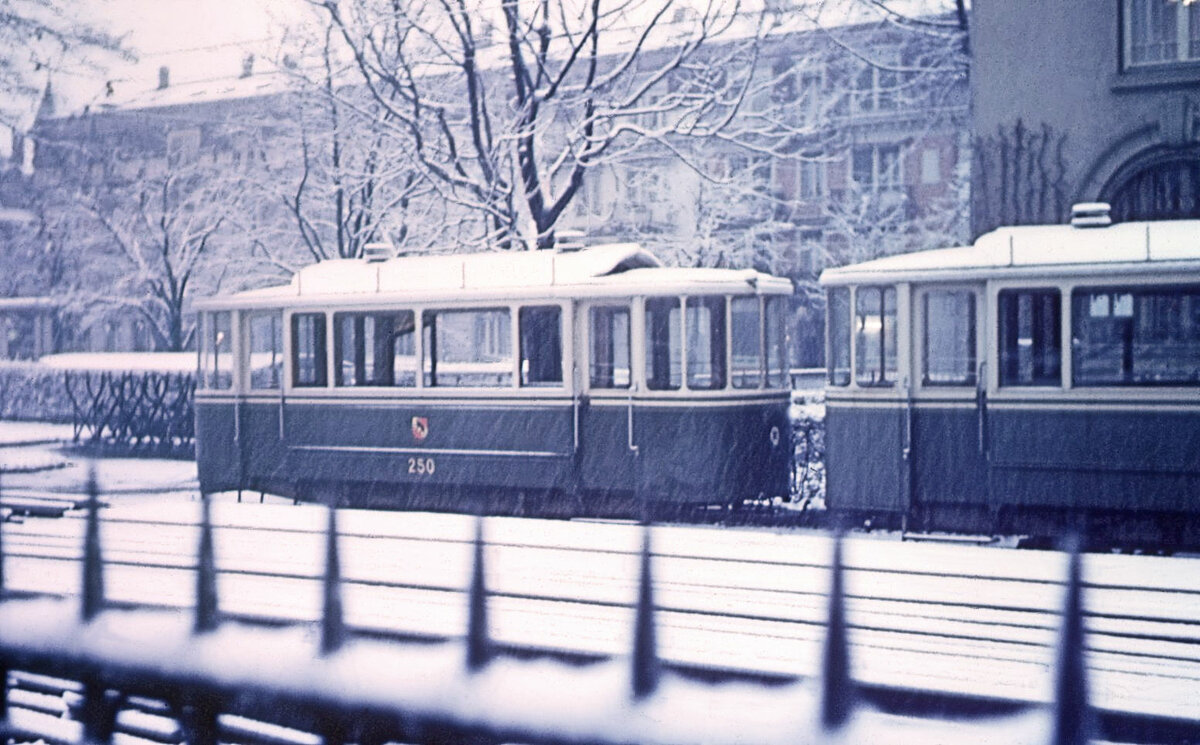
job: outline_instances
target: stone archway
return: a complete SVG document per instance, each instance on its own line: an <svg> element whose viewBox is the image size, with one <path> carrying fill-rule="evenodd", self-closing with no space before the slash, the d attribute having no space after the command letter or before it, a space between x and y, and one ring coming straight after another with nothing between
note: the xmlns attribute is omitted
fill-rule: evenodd
<svg viewBox="0 0 1200 745"><path fill-rule="evenodd" d="M1200 145L1170 148L1160 147L1144 152L1126 162L1112 177L1101 193L1101 200L1111 203L1114 223L1143 220L1200 219Z"/></svg>

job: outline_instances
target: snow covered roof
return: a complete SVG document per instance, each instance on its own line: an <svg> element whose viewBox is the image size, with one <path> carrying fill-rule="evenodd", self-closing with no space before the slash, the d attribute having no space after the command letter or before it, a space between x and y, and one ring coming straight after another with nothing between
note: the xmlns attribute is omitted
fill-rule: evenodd
<svg viewBox="0 0 1200 745"><path fill-rule="evenodd" d="M974 245L902 254L827 270L821 274L821 284L836 285L885 280L976 278L1039 275L1068 271L1075 274L1100 273L1136 273L1168 271L1179 265L1200 268L1200 219L1156 222L1133 222L1104 227L1079 228L1066 225L1004 227L980 236Z"/></svg>
<svg viewBox="0 0 1200 745"><path fill-rule="evenodd" d="M699 284L703 293L734 293L791 294L791 281L752 270L664 267L657 257L635 244L615 244L572 251L522 251L463 254L408 256L376 262L353 259L330 260L311 265L296 273L289 284L200 300L195 303L196 310L233 307L265 307L326 302L453 300L501 300L537 297L575 297L694 292Z"/></svg>

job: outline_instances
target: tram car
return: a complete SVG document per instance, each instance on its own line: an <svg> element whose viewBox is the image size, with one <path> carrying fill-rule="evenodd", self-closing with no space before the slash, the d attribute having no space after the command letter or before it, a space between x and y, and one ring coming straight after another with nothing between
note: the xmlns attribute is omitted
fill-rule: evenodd
<svg viewBox="0 0 1200 745"><path fill-rule="evenodd" d="M893 256L825 271L820 279L827 293L827 505L842 516L918 530L1024 535L1046 541L1071 530L1111 545L1200 546L1200 221L1142 222L1110 225L1106 204L1076 205L1071 225L1004 227L981 236L974 245Z"/></svg>
<svg viewBox="0 0 1200 745"><path fill-rule="evenodd" d="M201 321L196 427L200 487L204 491L253 490L292 497L366 506L553 515L639 516L646 505L669 510L788 494L791 455L785 321L792 291L791 281L750 270L666 267L639 246L626 244L567 250L391 257L325 261L300 270L286 285L196 301Z"/></svg>

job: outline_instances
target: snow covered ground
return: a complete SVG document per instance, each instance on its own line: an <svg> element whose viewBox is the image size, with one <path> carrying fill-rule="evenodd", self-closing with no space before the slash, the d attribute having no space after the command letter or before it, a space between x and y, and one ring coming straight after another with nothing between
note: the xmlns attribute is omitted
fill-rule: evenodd
<svg viewBox="0 0 1200 745"><path fill-rule="evenodd" d="M854 677L867 684L1040 702L1049 701L1065 563L1062 554L972 546L906 543L888 537L854 536L846 544L848 611ZM669 661L695 666L807 677L816 671L822 637L831 543L825 535L802 531L661 526L652 531L660 655ZM506 645L621 656L630 650L641 529L627 523L491 518L484 521L491 636ZM1089 554L1084 563L1092 701L1106 709L1196 719L1200 679L1200 559ZM465 596L475 521L465 516L345 510L339 514L346 622L363 629L454 638L465 630ZM114 459L95 464L107 507L102 513L109 599L183 608L192 606L198 513L194 462ZM320 616L325 510L276 499L238 503L227 493L213 505L221 608L228 613L314 623ZM4 525L6 588L77 594L83 514L73 511L62 519L32 519ZM42 473L5 475L4 493L82 494L87 472L85 462L74 458L68 467ZM300 637L313 640L312 628L301 626Z"/></svg>

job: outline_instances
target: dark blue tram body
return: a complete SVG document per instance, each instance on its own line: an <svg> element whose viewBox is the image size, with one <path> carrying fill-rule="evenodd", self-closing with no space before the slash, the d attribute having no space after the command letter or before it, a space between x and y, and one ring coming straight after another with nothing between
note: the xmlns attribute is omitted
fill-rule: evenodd
<svg viewBox="0 0 1200 745"><path fill-rule="evenodd" d="M289 286L203 301L202 387L197 395L197 453L202 491L246 490L372 506L546 514L637 516L643 498L659 507L731 502L746 498L787 495L791 451L783 315L790 282L754 272L664 268L651 255L631 245L568 251L325 262L301 271Z"/></svg>
<svg viewBox="0 0 1200 745"><path fill-rule="evenodd" d="M859 517L873 517L919 529L1053 536L1079 529L1102 541L1200 546L1200 221L1089 227L1043 226L1001 229L981 237L973 246L897 256L824 272L822 280L829 294L829 378L827 390L827 502L831 509Z"/></svg>

